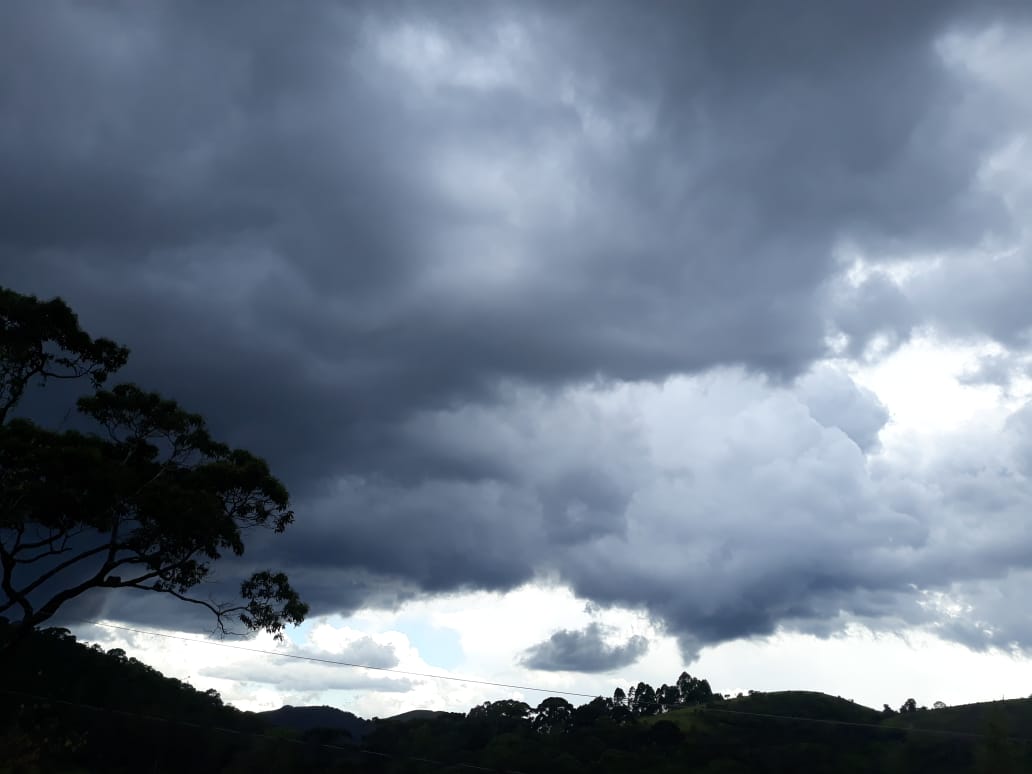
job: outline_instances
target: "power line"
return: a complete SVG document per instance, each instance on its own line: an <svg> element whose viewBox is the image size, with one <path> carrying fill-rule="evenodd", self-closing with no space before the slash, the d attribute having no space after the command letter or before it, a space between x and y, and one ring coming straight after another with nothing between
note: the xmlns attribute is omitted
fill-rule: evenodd
<svg viewBox="0 0 1032 774"><path fill-rule="evenodd" d="M132 627L90 620L79 620L79 622L114 629L152 636L237 650L259 654L332 665L363 669L402 675L459 682L496 687L592 699L596 698L600 695L513 684L456 676L427 673L361 664L332 659L253 648L224 642L197 639L173 634L144 630Z"/></svg>
<svg viewBox="0 0 1032 774"><path fill-rule="evenodd" d="M429 758L394 754L371 750L360 747L311 742L307 740L249 732L225 727L209 725L148 714L138 713L24 692L0 689L0 694L73 707L90 711L111 714L226 734L304 746L309 748L313 746L338 752L401 760L408 760L442 766L462 768L480 771L499 772L503 774L529 774L519 770L485 767L470 763L441 761Z"/></svg>
<svg viewBox="0 0 1032 774"><path fill-rule="evenodd" d="M441 675L360 664L324 658L279 652L209 640L203 640L91 620L78 619L83 623L146 635L233 649L265 655L277 656L319 663L434 679L446 680L513 689L593 699L600 698L599 694L565 691L447 675ZM919 733L970 738L980 738L981 734L974 732L887 726L878 724L732 710L701 706L695 706L692 711L752 717L775 720L875 729L886 732ZM635 708L656 706L667 708L678 706L658 702L634 703ZM1031 738L1010 736L1009 740L1021 742L1032 742Z"/></svg>
<svg viewBox="0 0 1032 774"><path fill-rule="evenodd" d="M371 750L355 746L334 745L250 732L147 714L137 713L19 691L0 689L0 694L65 705L97 712L102 712L216 732L291 744L318 747L335 751L379 757L416 761L434 765L459 767L474 770L500 772L504 774L528 774L518 770L499 769L460 762L450 762L422 757L400 755ZM698 706L693 711L761 718L762 719L853 727L907 734L911 733L970 738L983 738L981 733L910 727L895 727L866 723L722 709ZM1026 743L1032 740L1024 737L1008 736L1008 741Z"/></svg>

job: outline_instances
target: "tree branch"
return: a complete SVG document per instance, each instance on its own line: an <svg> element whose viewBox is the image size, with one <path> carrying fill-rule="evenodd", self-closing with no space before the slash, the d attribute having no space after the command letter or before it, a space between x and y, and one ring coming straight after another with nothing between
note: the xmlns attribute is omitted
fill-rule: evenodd
<svg viewBox="0 0 1032 774"><path fill-rule="evenodd" d="M11 552L13 556L17 556L24 551L48 546L50 550L44 552L28 558L21 558L16 561L20 564L30 564L45 557L67 553L70 549L67 545L69 540L84 533L86 529L80 529L56 533L51 528L51 535L47 539L29 543L17 543ZM60 539L61 546L57 550L52 546Z"/></svg>
<svg viewBox="0 0 1032 774"><path fill-rule="evenodd" d="M113 562L118 548L117 540L119 528L122 520L120 515L115 517L114 523L111 530L108 545L109 550L108 551L107 563Z"/></svg>
<svg viewBox="0 0 1032 774"><path fill-rule="evenodd" d="M201 606L212 612L216 618L216 624L221 634L237 635L243 633L233 632L226 629L225 618L235 613L247 611L247 607L243 605L227 606L187 596L170 588L153 585L145 585L131 582L120 584L120 587L130 587L148 591L168 594L182 601Z"/></svg>
<svg viewBox="0 0 1032 774"><path fill-rule="evenodd" d="M56 556L64 554L72 550L71 548L65 546L61 548L49 550L28 558L19 559L17 563L24 565L32 564L41 559L51 556Z"/></svg>
<svg viewBox="0 0 1032 774"><path fill-rule="evenodd" d="M26 587L16 593L26 596L36 590L47 581L54 577L68 568L81 561L109 549L109 545L107 543L88 550L68 559L47 571ZM108 570L105 570L100 575L101 578ZM17 562L12 563L12 569Z"/></svg>
<svg viewBox="0 0 1032 774"><path fill-rule="evenodd" d="M40 608L31 621L31 626L36 626L52 617L63 604L89 590L94 588L103 586L108 574L117 564L104 563L92 577L68 589L57 593ZM96 553L98 549L93 549L90 553ZM98 548L102 550L108 546L103 546ZM22 626L27 622L23 620Z"/></svg>
<svg viewBox="0 0 1032 774"><path fill-rule="evenodd" d="M7 597L8 601L0 607L0 614L17 604L22 608L24 613L23 617L28 617L32 615L33 609L26 596L13 588L12 579L15 564L14 557L0 545L0 565L2 565L2 577L0 577L0 586Z"/></svg>
<svg viewBox="0 0 1032 774"><path fill-rule="evenodd" d="M23 551L32 550L46 546L52 546L54 542L58 539L58 535L51 528L51 533L48 538L28 543L17 542L12 551L15 555Z"/></svg>

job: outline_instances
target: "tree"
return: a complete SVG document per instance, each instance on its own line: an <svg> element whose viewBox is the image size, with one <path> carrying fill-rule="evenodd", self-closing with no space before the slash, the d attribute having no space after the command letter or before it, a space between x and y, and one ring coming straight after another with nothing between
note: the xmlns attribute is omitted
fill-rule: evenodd
<svg viewBox="0 0 1032 774"><path fill-rule="evenodd" d="M664 712L670 707L675 706L681 703L681 697L679 689L675 686L664 684L657 690L657 700Z"/></svg>
<svg viewBox="0 0 1032 774"><path fill-rule="evenodd" d="M294 520L287 491L261 458L213 440L202 417L186 411L173 401L129 383L101 389L109 376L127 362L128 350L107 339L91 337L80 328L76 314L60 299L44 301L0 287L0 615L15 615L15 642L56 614L65 603L97 588L128 588L161 593L209 609L223 633L235 620L252 630L265 630L281 638L284 625L301 623L308 610L283 573L265 570L254 574L240 585L240 600L220 602L191 595L192 590L212 575L212 564L228 551L238 556L244 552L244 531L261 527L281 532ZM79 380L92 390L75 404L83 430L53 430L13 415L29 384L45 385L52 380Z"/></svg>
<svg viewBox="0 0 1032 774"><path fill-rule="evenodd" d="M694 677L686 672L682 672L677 681L676 685L682 702L686 704L699 704L707 702L713 698L713 693L710 685L707 680Z"/></svg>
<svg viewBox="0 0 1032 774"><path fill-rule="evenodd" d="M612 699L604 697L597 697L591 701L573 709L572 716L572 724L577 727L590 726L602 718L608 718L612 711L614 706Z"/></svg>
<svg viewBox="0 0 1032 774"><path fill-rule="evenodd" d="M499 734L514 731L530 724L531 707L525 702L513 699L506 699L493 702L485 702L470 709L466 716L467 720L472 722L479 727L473 735L477 746L486 745L491 738Z"/></svg>
<svg viewBox="0 0 1032 774"><path fill-rule="evenodd" d="M636 715L648 716L655 715L660 713L660 708L654 688L647 683L639 682L634 690L633 709Z"/></svg>
<svg viewBox="0 0 1032 774"><path fill-rule="evenodd" d="M566 732L572 724L574 708L566 699L559 697L549 697L542 701L534 711L535 715L531 727L536 731L544 733Z"/></svg>
<svg viewBox="0 0 1032 774"><path fill-rule="evenodd" d="M908 698L900 708L899 712L904 714L908 713L912 713L917 711L917 705L916 700L912 698Z"/></svg>
<svg viewBox="0 0 1032 774"><path fill-rule="evenodd" d="M633 714L630 708L627 695L621 687L617 687L614 692L610 710L610 716L613 721L617 723L627 722L633 718Z"/></svg>

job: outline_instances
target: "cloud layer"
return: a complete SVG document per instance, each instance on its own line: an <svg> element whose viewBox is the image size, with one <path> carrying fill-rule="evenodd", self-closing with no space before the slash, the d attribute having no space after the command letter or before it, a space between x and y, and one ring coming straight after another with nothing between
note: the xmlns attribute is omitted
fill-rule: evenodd
<svg viewBox="0 0 1032 774"><path fill-rule="evenodd" d="M250 545L247 562L282 565L320 614L465 589L510 589L532 580L564 583L592 602L643 609L677 635L688 657L707 644L774 631L779 625L827 633L849 618L935 626L966 643L1032 646L1032 637L990 590L1028 571L1029 410L1018 408L999 434L957 438L942 448L886 456L879 440L890 413L854 375L918 335L993 343L997 353L970 380L1012 383L1030 348L1028 126L1029 19L1008 3L804 3L690 4L645 10L618 3L436 5L318 2L301 7L114 3L47 8L27 1L11 5L0 46L0 283L25 291L66 297L91 331L121 340L134 349L127 375L205 414L222 437L267 456L295 495L298 522L285 537ZM590 668L631 656L590 629L559 631L530 660ZM120 614L144 621L182 611L118 597Z"/></svg>

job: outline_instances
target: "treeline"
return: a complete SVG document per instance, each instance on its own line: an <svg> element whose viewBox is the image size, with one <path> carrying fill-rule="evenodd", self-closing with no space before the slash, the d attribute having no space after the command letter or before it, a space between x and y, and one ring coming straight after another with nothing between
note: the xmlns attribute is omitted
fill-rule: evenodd
<svg viewBox="0 0 1032 774"><path fill-rule="evenodd" d="M636 699L650 694L634 686L635 704L628 705L629 689L611 699L598 698L576 708L560 697L549 697L534 707L512 699L481 704L468 712L380 725L364 741L369 750L395 756L382 762L381 772L412 774L442 770L438 763L422 763L418 759L451 763L443 771L462 771L458 764L498 771L619 774L693 772L700 774L864 774L908 774L933 771L939 774L1010 774L1032 771L1032 751L1025 742L1009 737L1003 725L957 722L952 732L943 728L927 731L894 724L904 716L885 719L880 712L839 698L809 692L755 693L741 697L665 705Z"/></svg>
<svg viewBox="0 0 1032 774"><path fill-rule="evenodd" d="M579 726L590 725L605 717L618 725L640 717L651 717L680 708L700 705L713 701L723 701L723 696L714 693L706 680L696 678L683 671L674 685L664 684L657 690L647 683L641 682L625 691L621 688L616 689L612 698L599 697L577 707L562 697L549 697L533 708L525 702L517 700L486 702L471 709L465 717L469 722L495 724L510 721L524 722L535 732L553 733L566 731Z"/></svg>
<svg viewBox="0 0 1032 774"><path fill-rule="evenodd" d="M34 633L0 664L0 771L4 774L32 774L48 772L226 772L266 770L262 761L282 758L275 744L262 746L260 736L269 729L252 715L223 704L216 691L202 692L177 679L167 677L117 648L104 652L97 644L89 647L77 642L67 629L53 628Z"/></svg>
<svg viewBox="0 0 1032 774"><path fill-rule="evenodd" d="M466 712L377 721L361 741L341 729L277 729L261 717L225 706L215 691L202 692L181 681L168 678L120 650L83 646L65 629L35 632L15 656L0 665L0 774L135 774L139 772L235 772L413 774L469 771L470 765L490 770L544 774L551 772L746 774L882 772L886 774L933 771L943 774L1010 774L1032 770L1032 750L1011 732L1032 723L1032 701L1007 702L1010 721L989 705L919 711L887 714L834 697L806 692L756 693L732 698L713 693L707 681L683 672L675 682L655 688L643 682L577 706L560 697L549 697L535 705L512 699L483 703Z"/></svg>

